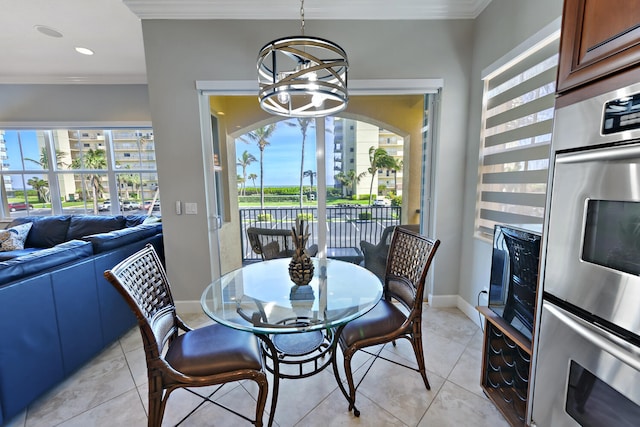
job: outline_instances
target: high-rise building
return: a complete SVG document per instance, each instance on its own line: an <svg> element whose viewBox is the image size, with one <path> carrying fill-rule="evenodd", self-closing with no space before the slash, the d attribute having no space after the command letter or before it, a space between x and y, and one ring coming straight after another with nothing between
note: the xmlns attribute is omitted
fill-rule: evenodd
<svg viewBox="0 0 640 427"><path fill-rule="evenodd" d="M372 176L367 171L370 166L369 151L371 147L382 148L401 165L403 157L403 138L394 133L365 122L349 119L337 118L335 122L334 131L334 175L341 172L345 175L349 175L350 171L355 171L355 176L367 172L356 184L345 186L336 181L336 187L343 187L343 195L348 196L354 195L358 196L370 194ZM399 170L389 169L379 170L373 180L373 194L378 195L386 195L391 192L402 195L402 169Z"/></svg>

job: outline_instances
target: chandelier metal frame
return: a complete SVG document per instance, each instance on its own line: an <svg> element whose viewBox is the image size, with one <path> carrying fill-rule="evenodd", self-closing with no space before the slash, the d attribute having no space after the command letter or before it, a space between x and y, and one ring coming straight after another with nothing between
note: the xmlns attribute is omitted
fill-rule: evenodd
<svg viewBox="0 0 640 427"><path fill-rule="evenodd" d="M340 112L346 108L348 103L347 74L349 64L346 53L339 45L325 39L304 36L304 0L301 0L301 36L290 36L271 41L261 48L257 62L259 90L258 97L261 108L271 114L287 117L322 117Z"/></svg>

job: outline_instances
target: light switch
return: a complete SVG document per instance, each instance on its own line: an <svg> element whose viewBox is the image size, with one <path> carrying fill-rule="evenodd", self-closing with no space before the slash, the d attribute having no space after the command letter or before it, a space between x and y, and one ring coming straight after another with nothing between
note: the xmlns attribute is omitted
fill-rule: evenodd
<svg viewBox="0 0 640 427"><path fill-rule="evenodd" d="M192 202L189 202L185 203L185 213L188 215L193 215L197 214L197 203Z"/></svg>

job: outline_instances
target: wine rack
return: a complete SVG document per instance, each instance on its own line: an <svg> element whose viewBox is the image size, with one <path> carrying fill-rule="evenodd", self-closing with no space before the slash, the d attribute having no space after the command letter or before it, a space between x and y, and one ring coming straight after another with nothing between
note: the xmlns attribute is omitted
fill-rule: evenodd
<svg viewBox="0 0 640 427"><path fill-rule="evenodd" d="M526 418L531 358L531 343L527 338L486 307L477 308L485 317L484 349L481 384L485 393L493 402L512 426L526 426Z"/></svg>

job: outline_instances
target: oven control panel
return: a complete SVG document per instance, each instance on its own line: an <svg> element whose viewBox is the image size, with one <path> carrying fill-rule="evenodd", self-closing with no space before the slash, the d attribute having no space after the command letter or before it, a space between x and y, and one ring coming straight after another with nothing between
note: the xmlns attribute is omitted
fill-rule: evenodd
<svg viewBox="0 0 640 427"><path fill-rule="evenodd" d="M604 135L616 133L628 130L640 129L640 93L632 95L606 102L604 106L604 112L602 124L602 134Z"/></svg>

